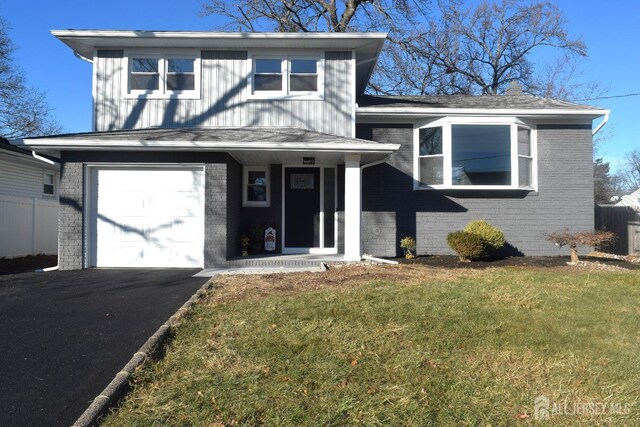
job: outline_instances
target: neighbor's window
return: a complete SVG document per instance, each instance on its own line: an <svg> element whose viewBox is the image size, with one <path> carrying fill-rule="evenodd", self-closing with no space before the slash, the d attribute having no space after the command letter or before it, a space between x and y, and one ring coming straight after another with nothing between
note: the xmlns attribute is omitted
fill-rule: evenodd
<svg viewBox="0 0 640 427"><path fill-rule="evenodd" d="M270 206L270 198L269 169L265 166L261 166L259 167L244 167L243 175L243 206L266 207Z"/></svg>
<svg viewBox="0 0 640 427"><path fill-rule="evenodd" d="M531 189L534 181L534 160L530 129L514 123L496 124L455 123L439 121L430 126L418 129L417 134L417 158L416 167L417 187L470 189L513 188Z"/></svg>
<svg viewBox="0 0 640 427"><path fill-rule="evenodd" d="M272 97L291 96L322 96L322 61L317 58L298 58L294 57L262 58L253 58L253 84L252 91L253 95Z"/></svg>
<svg viewBox="0 0 640 427"><path fill-rule="evenodd" d="M158 96L163 97L180 96L195 97L199 96L199 58L191 57L136 56L131 56L129 64L128 94L138 96Z"/></svg>
<svg viewBox="0 0 640 427"><path fill-rule="evenodd" d="M54 195L55 193L55 182L54 184L55 175L50 173L44 173L43 178L43 194L46 195Z"/></svg>

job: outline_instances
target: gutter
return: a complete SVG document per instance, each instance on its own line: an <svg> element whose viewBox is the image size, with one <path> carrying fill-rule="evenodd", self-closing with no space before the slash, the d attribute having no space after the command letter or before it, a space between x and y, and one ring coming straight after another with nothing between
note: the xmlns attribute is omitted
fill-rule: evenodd
<svg viewBox="0 0 640 427"><path fill-rule="evenodd" d="M55 165L55 162L51 160L39 155L34 151L33 150L31 151L33 158L34 158L41 161L51 165Z"/></svg>

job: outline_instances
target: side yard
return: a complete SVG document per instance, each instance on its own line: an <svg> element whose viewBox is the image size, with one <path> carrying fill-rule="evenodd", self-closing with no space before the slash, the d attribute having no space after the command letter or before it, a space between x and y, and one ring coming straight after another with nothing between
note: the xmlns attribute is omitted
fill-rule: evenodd
<svg viewBox="0 0 640 427"><path fill-rule="evenodd" d="M259 276L225 276L217 278L215 289L176 330L162 360L148 365L135 375L133 390L119 409L106 419L105 425L536 425L535 400L542 395L555 425L640 425L640 271L598 271L575 267L505 267L484 269L445 269L414 265L335 268L324 273Z"/></svg>

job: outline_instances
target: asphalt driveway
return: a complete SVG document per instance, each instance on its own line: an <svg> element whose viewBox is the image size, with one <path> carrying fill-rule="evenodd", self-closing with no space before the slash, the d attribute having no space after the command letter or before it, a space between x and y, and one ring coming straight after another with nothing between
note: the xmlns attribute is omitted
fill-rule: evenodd
<svg viewBox="0 0 640 427"><path fill-rule="evenodd" d="M42 426L47 425L71 425L140 347L207 279L190 277L199 270L184 270L94 269L90 270L43 273L30 273L0 276L0 425Z"/></svg>

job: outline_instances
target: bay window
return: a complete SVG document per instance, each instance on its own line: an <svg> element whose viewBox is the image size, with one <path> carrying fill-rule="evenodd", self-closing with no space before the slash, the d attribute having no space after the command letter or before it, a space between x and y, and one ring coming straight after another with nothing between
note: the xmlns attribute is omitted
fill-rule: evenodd
<svg viewBox="0 0 640 427"><path fill-rule="evenodd" d="M534 189L535 179L534 147L531 128L514 118L508 119L454 119L446 118L435 121L415 130L415 151L416 159L414 163L415 189L523 189L530 190Z"/></svg>

